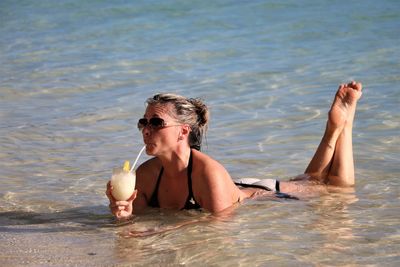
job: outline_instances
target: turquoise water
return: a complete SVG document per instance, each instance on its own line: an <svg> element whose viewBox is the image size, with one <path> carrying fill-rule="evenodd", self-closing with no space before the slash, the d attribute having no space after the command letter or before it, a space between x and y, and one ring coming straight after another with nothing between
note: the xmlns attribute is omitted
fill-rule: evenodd
<svg viewBox="0 0 400 267"><path fill-rule="evenodd" d="M400 260L399 205L400 53L400 1L394 1L112 1L0 1L0 245L0 265L25 266L52 265L170 265L257 266L372 265L397 266ZM109 214L104 190L112 169L127 159L133 160L142 146L141 135L135 128L136 121L143 115L145 98L159 92L174 92L188 96L203 98L211 109L211 122L204 151L224 164L233 177L289 178L303 172L320 140L331 101L338 85L354 79L364 83L364 94L359 103L354 130L354 148L357 182L354 193L335 194L305 201L279 202L265 199L249 201L237 208L231 217L215 219L206 214L150 212L124 225L117 225ZM151 229L162 232L142 237L128 237L126 233Z"/></svg>

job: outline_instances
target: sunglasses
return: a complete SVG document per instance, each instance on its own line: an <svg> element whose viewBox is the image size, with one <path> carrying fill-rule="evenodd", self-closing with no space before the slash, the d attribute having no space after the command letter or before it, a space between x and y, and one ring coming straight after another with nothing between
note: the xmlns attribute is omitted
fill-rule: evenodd
<svg viewBox="0 0 400 267"><path fill-rule="evenodd" d="M149 119L143 118L139 119L138 122L137 126L140 131L142 131L145 127L149 126L151 130L159 130L168 127L176 126L180 126L180 124L174 125L167 125L167 123L161 118L160 118L155 117L148 120Z"/></svg>

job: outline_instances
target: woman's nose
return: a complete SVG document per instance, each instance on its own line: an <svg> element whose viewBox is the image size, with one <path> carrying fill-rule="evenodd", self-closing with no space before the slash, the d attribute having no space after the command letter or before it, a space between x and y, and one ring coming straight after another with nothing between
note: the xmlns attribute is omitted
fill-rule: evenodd
<svg viewBox="0 0 400 267"><path fill-rule="evenodd" d="M151 131L150 127L146 126L142 129L142 134L145 136L149 136Z"/></svg>

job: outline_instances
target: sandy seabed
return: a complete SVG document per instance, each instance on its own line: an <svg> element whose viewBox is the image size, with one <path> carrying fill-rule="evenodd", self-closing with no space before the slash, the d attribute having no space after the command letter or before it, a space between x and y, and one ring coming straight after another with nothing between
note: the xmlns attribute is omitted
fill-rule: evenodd
<svg viewBox="0 0 400 267"><path fill-rule="evenodd" d="M113 265L113 260L111 254L114 235L110 235L110 233L105 233L101 235L96 230L85 232L75 230L71 227L66 226L56 229L52 229L45 225L25 225L21 226L14 226L12 228L3 228L0 232L0 251L2 252L0 258L0 266L96 266ZM98 240L100 235L104 240Z"/></svg>

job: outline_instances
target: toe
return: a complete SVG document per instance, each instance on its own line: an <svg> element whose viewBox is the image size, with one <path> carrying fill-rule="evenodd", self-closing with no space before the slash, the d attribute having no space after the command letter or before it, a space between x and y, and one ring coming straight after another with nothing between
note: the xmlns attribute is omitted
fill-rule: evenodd
<svg viewBox="0 0 400 267"><path fill-rule="evenodd" d="M355 88L356 86L356 90L361 91L362 89L362 83L356 83Z"/></svg>

